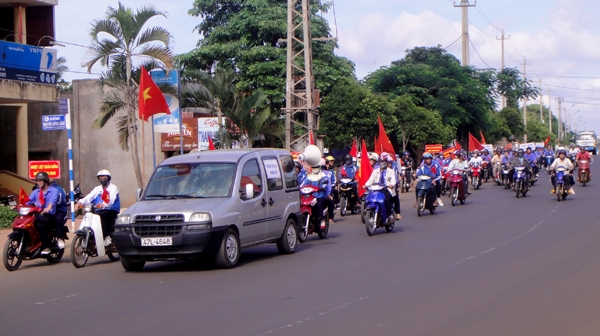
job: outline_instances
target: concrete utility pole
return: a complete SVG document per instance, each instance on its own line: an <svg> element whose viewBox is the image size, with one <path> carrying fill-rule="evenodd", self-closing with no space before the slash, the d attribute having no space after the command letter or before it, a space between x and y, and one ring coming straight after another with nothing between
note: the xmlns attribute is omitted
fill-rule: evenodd
<svg viewBox="0 0 600 336"><path fill-rule="evenodd" d="M496 37L496 39L501 41L501 70L504 70L505 66L505 56L504 41L510 39L510 36L505 36L504 34L504 30L502 30L502 33L500 38ZM501 95L501 109L505 108L506 106L506 97L503 95Z"/></svg>
<svg viewBox="0 0 600 336"><path fill-rule="evenodd" d="M541 89L542 85L542 80L543 79L539 78L540 93L540 103L539 101L540 109L540 119L541 123L544 123L543 112L543 94Z"/></svg>
<svg viewBox="0 0 600 336"><path fill-rule="evenodd" d="M558 106L558 131L557 138L559 142L561 139L562 131L561 112L561 104L563 100L562 96L557 98Z"/></svg>
<svg viewBox="0 0 600 336"><path fill-rule="evenodd" d="M549 87L548 91L549 101L549 131L552 135L552 120L551 103L552 102L551 95L551 90Z"/></svg>
<svg viewBox="0 0 600 336"><path fill-rule="evenodd" d="M298 150L303 149L306 141L311 131L315 137L318 129L318 113L317 109L319 100L318 93L314 87L314 78L312 70L312 40L311 36L309 0L288 0L287 47L286 92L286 148L291 149L295 144ZM296 137L295 129L298 125L303 131L301 136ZM302 114L301 118L296 118L296 114Z"/></svg>
<svg viewBox="0 0 600 336"><path fill-rule="evenodd" d="M524 97L523 100L523 121L525 129L524 140L525 144L527 141L527 97ZM524 58L524 64L523 62L524 70L524 81L527 81L527 74L526 70L527 62L525 56Z"/></svg>
<svg viewBox="0 0 600 336"><path fill-rule="evenodd" d="M469 32L468 9L470 7L476 7L476 2L474 5L470 5L469 0L461 0L460 6L454 3L454 7L460 7L462 11L462 65L467 67L470 63L469 54Z"/></svg>

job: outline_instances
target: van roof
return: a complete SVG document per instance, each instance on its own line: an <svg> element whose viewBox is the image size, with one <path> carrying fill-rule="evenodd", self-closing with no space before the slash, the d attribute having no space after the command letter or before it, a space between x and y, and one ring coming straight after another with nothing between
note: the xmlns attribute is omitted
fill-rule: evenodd
<svg viewBox="0 0 600 336"><path fill-rule="evenodd" d="M275 151L279 153L286 152L290 153L284 149L278 148L246 148L242 149L223 149L210 151L210 150L197 153L191 153L168 158L159 165L166 165L196 162L236 162L245 155L252 153L258 153L266 151Z"/></svg>

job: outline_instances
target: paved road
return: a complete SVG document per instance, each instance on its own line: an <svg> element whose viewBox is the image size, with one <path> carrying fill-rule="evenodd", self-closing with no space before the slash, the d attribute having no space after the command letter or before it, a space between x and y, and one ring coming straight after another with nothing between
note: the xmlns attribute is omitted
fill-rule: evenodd
<svg viewBox="0 0 600 336"><path fill-rule="evenodd" d="M578 193L560 204L549 192L551 185L543 173L542 180L525 199L516 199L514 194L488 183L462 206L440 208L437 215L417 218L412 195L403 195L404 219L394 232L368 237L357 215L341 219L330 231L330 238L324 241L312 236L294 255L279 256L274 245L246 249L239 267L231 270L216 270L207 262L149 263L141 273L125 273L118 263L95 259L83 269L75 269L67 256L60 265L49 265L44 261L25 262L18 272L0 271L0 324L4 335L73 335L153 335L176 334L213 335L600 335L600 243L600 215L597 183L575 189ZM600 176L600 169L594 169L595 176Z"/></svg>

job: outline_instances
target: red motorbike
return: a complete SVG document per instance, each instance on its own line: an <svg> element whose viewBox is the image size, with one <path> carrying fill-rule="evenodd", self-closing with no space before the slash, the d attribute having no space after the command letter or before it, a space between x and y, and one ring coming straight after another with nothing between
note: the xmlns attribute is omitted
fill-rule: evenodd
<svg viewBox="0 0 600 336"><path fill-rule="evenodd" d="M473 186L476 190L480 187L482 183L480 175L481 175L481 169L478 164L474 164L471 168L471 182Z"/></svg>
<svg viewBox="0 0 600 336"><path fill-rule="evenodd" d="M491 174L490 171L490 165L488 161L483 161L482 164L482 169L483 169L482 173L482 177L485 183L486 182L487 182Z"/></svg>
<svg viewBox="0 0 600 336"><path fill-rule="evenodd" d="M590 180L590 162L587 160L579 160L578 162L579 176L579 180L582 184L585 187L588 182L589 184Z"/></svg>
<svg viewBox="0 0 600 336"><path fill-rule="evenodd" d="M457 169L452 171L449 179L450 183L450 189L451 191L450 196L452 205L455 206L459 202L464 205L466 198L466 194L464 188L463 175L463 171Z"/></svg>
<svg viewBox="0 0 600 336"><path fill-rule="evenodd" d="M322 229L318 219L319 217L315 212L314 206L316 205L317 199L313 194L319 191L319 188L314 186L305 186L300 189L301 199L300 210L304 217L304 226L299 229L298 236L298 240L302 243L306 241L309 234L316 233L318 234L319 238L324 238L327 236L329 228L329 224L327 208L323 208L323 216L325 219L325 225Z"/></svg>
<svg viewBox="0 0 600 336"><path fill-rule="evenodd" d="M12 224L13 231L9 234L3 250L3 262L6 269L13 272L19 268L23 260L31 260L39 258L43 258L52 264L60 262L64 252L64 248L59 248L57 242L56 227L52 228L48 233L53 246L49 254L42 254L42 242L38 231L34 224L36 215L40 214L43 209L33 206L17 206L20 215L15 218ZM68 239L67 235L68 229L64 224L61 228L60 237L65 240Z"/></svg>
<svg viewBox="0 0 600 336"><path fill-rule="evenodd" d="M450 173L448 170L449 165L445 163L442 167L441 177L440 181L442 189L441 194L444 195L450 190Z"/></svg>

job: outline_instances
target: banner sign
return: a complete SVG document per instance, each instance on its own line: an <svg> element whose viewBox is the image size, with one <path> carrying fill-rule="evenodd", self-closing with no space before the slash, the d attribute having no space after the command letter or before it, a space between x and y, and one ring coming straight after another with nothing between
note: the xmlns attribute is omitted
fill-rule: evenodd
<svg viewBox="0 0 600 336"><path fill-rule="evenodd" d="M434 154L443 152L443 145L439 144L429 144L425 145L425 152L428 152Z"/></svg>
<svg viewBox="0 0 600 336"><path fill-rule="evenodd" d="M179 132L179 101L177 97L169 94L164 94L165 98L171 114L158 114L154 116L154 133L168 133ZM152 80L159 86L166 83L178 89L178 74L176 70L171 70L167 73L163 70L152 70L150 73Z"/></svg>
<svg viewBox="0 0 600 336"><path fill-rule="evenodd" d="M184 150L187 151L198 148L198 124L197 119L193 118L188 119L184 118L182 123L183 137L183 142ZM176 132L166 133L161 133L161 151L180 151L180 134L178 129Z"/></svg>
<svg viewBox="0 0 600 336"><path fill-rule="evenodd" d="M493 153L493 145L489 144L482 144L483 148L484 146L484 150L486 149L489 151L487 152Z"/></svg>
<svg viewBox="0 0 600 336"><path fill-rule="evenodd" d="M535 149L535 144L533 143L523 143L519 145L519 148L524 149L524 150L529 147L533 149Z"/></svg>
<svg viewBox="0 0 600 336"><path fill-rule="evenodd" d="M214 138L219 129L218 121L218 117L207 117L203 118L198 118L198 149L203 150L207 150L209 146L208 138L210 137ZM222 126L226 126L226 118L222 118Z"/></svg>
<svg viewBox="0 0 600 336"><path fill-rule="evenodd" d="M60 178L60 160L48 160L46 161L29 161L29 178L34 179L36 174L40 172L45 172L49 174L50 179L56 179Z"/></svg>
<svg viewBox="0 0 600 336"><path fill-rule="evenodd" d="M66 116L63 114L58 114L56 115L43 115L42 118L42 128L44 131L51 130L66 130Z"/></svg>
<svg viewBox="0 0 600 336"><path fill-rule="evenodd" d="M49 48L28 45L5 41L0 40L0 53L3 57L0 57L0 79L14 80L55 85L57 82L57 50Z"/></svg>

